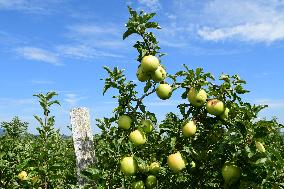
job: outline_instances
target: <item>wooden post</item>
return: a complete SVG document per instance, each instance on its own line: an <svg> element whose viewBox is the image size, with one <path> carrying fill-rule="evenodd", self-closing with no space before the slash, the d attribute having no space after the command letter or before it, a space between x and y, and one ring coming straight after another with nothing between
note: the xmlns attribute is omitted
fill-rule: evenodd
<svg viewBox="0 0 284 189"><path fill-rule="evenodd" d="M87 184L85 179L83 179L81 175L80 176L81 171L85 169L88 166L95 163L95 156L93 140L93 136L90 125L90 117L89 110L86 108L75 108L71 110L70 114L72 130L73 139L76 157L77 173L77 178L79 187L82 188Z"/></svg>

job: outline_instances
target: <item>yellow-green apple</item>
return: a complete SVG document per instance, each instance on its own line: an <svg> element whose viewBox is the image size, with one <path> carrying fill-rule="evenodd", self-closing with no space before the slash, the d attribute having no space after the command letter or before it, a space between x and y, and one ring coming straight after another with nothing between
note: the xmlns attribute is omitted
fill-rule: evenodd
<svg viewBox="0 0 284 189"><path fill-rule="evenodd" d="M229 108L226 107L224 112L220 115L220 118L224 120L227 120L229 115L229 110L230 112Z"/></svg>
<svg viewBox="0 0 284 189"><path fill-rule="evenodd" d="M149 120L142 120L141 123L142 128L145 133L151 133L153 130L153 125L151 121Z"/></svg>
<svg viewBox="0 0 284 189"><path fill-rule="evenodd" d="M171 97L172 91L172 87L168 84L161 84L157 87L156 92L157 96L161 99L164 100L169 99Z"/></svg>
<svg viewBox="0 0 284 189"><path fill-rule="evenodd" d="M142 59L141 64L142 69L146 72L147 72L147 73L156 71L160 63L159 64L159 59L157 57L150 55L146 56L145 55Z"/></svg>
<svg viewBox="0 0 284 189"><path fill-rule="evenodd" d="M146 173L149 172L149 165L145 164L139 164L138 166L138 170L142 173Z"/></svg>
<svg viewBox="0 0 284 189"><path fill-rule="evenodd" d="M207 99L207 94L205 90L201 89L197 91L194 87L191 87L188 93L188 99L191 104L196 107L202 107L206 101Z"/></svg>
<svg viewBox="0 0 284 189"><path fill-rule="evenodd" d="M241 169L237 166L235 164L229 163L227 162L222 168L222 175L225 181L225 183L229 184L230 185L235 183L240 179L241 175Z"/></svg>
<svg viewBox="0 0 284 189"><path fill-rule="evenodd" d="M156 187L157 183L157 179L156 176L152 175L149 175L146 180L146 188L147 188L151 189Z"/></svg>
<svg viewBox="0 0 284 189"><path fill-rule="evenodd" d="M118 120L118 127L123 129L128 130L130 128L132 121L132 120L129 116L125 115L121 115Z"/></svg>
<svg viewBox="0 0 284 189"><path fill-rule="evenodd" d="M137 164L135 160L132 156L128 157L124 157L121 162L120 161L121 166L120 168L122 172L126 175L134 175L137 171Z"/></svg>
<svg viewBox="0 0 284 189"><path fill-rule="evenodd" d="M141 66L140 66L137 71L136 74L138 80L142 82L143 82L147 81L150 77L149 74L148 74L143 70Z"/></svg>
<svg viewBox="0 0 284 189"><path fill-rule="evenodd" d="M137 181L133 183L132 184L132 189L145 189L145 187L144 182L140 180L141 181Z"/></svg>
<svg viewBox="0 0 284 189"><path fill-rule="evenodd" d="M134 144L137 145L141 145L145 143L146 142L146 138L144 133L137 129L137 130L131 132L129 136L130 141Z"/></svg>
<svg viewBox="0 0 284 189"><path fill-rule="evenodd" d="M21 180L28 180L28 175L26 171L22 171L18 174L18 178Z"/></svg>
<svg viewBox="0 0 284 189"><path fill-rule="evenodd" d="M186 164L186 162L181 155L180 152L179 152L172 154L168 156L167 161L169 168L174 172L178 172L185 168Z"/></svg>
<svg viewBox="0 0 284 189"><path fill-rule="evenodd" d="M191 168L195 168L196 167L196 163L193 161L191 161L190 166L191 164Z"/></svg>
<svg viewBox="0 0 284 189"><path fill-rule="evenodd" d="M150 165L149 169L150 173L155 174L157 174L160 170L160 164L157 162L152 162Z"/></svg>
<svg viewBox="0 0 284 189"><path fill-rule="evenodd" d="M218 116L222 114L225 110L225 106L223 102L217 99L213 99L208 101L206 106L207 112L213 115Z"/></svg>
<svg viewBox="0 0 284 189"><path fill-rule="evenodd" d="M151 73L151 77L155 82L159 82L163 81L166 77L166 73L165 69L161 66L159 66L155 72Z"/></svg>
<svg viewBox="0 0 284 189"><path fill-rule="evenodd" d="M264 145L260 142L257 141L255 144L258 151L263 153L264 152L266 151Z"/></svg>
<svg viewBox="0 0 284 189"><path fill-rule="evenodd" d="M194 121L190 121L184 125L182 129L183 134L185 137L189 137L193 136L196 132L196 125Z"/></svg>

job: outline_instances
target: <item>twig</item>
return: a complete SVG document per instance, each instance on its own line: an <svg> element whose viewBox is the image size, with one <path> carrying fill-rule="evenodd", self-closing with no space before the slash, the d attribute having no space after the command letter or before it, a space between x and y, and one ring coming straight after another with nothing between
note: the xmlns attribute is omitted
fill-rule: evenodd
<svg viewBox="0 0 284 189"><path fill-rule="evenodd" d="M142 103L143 99L156 91L156 87L154 86L152 90L146 93L141 97L140 98L135 100L136 102L137 100L137 103L134 109L136 112L138 108L141 103Z"/></svg>

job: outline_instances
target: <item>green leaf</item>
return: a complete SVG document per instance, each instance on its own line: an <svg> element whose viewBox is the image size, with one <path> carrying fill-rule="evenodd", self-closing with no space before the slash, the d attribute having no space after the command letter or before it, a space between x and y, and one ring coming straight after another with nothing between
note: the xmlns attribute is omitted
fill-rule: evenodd
<svg viewBox="0 0 284 189"><path fill-rule="evenodd" d="M58 95L56 92L52 91L53 92L49 92L45 95L47 96L45 97L47 101L48 101L53 98L53 97Z"/></svg>
<svg viewBox="0 0 284 189"><path fill-rule="evenodd" d="M172 150L175 149L176 141L177 140L176 137L172 137L170 140L170 147Z"/></svg>
<svg viewBox="0 0 284 189"><path fill-rule="evenodd" d="M158 24L157 22L147 22L145 25L146 28L152 28L161 29L161 28Z"/></svg>
<svg viewBox="0 0 284 189"><path fill-rule="evenodd" d="M152 84L150 80L148 81L147 82L144 88L144 93L148 92L148 91L152 86Z"/></svg>
<svg viewBox="0 0 284 189"><path fill-rule="evenodd" d="M267 158L261 158L257 160L255 164L264 164L267 160Z"/></svg>
<svg viewBox="0 0 284 189"><path fill-rule="evenodd" d="M123 35L123 40L124 40L129 36L134 33L136 33L136 31L132 29L128 29Z"/></svg>

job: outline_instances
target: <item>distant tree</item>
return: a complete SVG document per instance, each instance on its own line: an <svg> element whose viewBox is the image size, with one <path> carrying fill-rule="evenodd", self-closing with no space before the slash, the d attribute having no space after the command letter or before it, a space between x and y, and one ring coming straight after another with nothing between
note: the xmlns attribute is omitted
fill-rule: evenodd
<svg viewBox="0 0 284 189"><path fill-rule="evenodd" d="M8 122L3 122L2 121L1 126L4 130L4 133L14 138L18 138L19 137L27 132L27 130L29 123L25 122L22 122L17 116L13 118L12 121Z"/></svg>

